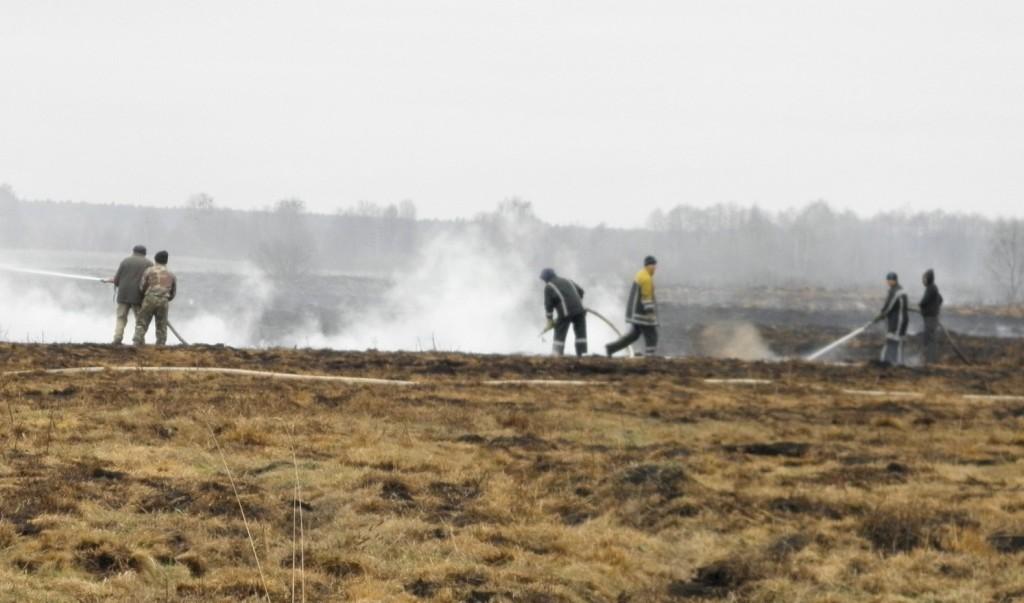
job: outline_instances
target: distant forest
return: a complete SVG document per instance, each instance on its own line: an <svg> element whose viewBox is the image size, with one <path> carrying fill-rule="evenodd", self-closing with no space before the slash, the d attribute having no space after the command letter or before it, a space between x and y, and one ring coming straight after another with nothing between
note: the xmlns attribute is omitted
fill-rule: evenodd
<svg viewBox="0 0 1024 603"><path fill-rule="evenodd" d="M220 209L208 195L195 195L180 207L163 208L43 201L19 199L9 186L0 187L0 247L109 252L125 252L138 241L188 256L252 261L274 271L334 270L389 275L415 262L424 245L440 236L455 237L475 235L488 243L490 254L518 254L529 267L570 265L582 278L632 274L647 253L659 256L660 283L742 288L812 286L836 288L878 286L887 271L896 270L913 286L926 268L935 268L940 280L974 301L1021 303L1024 283L1024 224L1019 220L992 220L977 215L891 212L864 219L851 212L835 210L822 200L791 211L775 213L729 204L700 209L683 205L653 212L642 229L548 225L537 218L530 203L516 198L501 202L494 211L458 221L419 220L412 202L384 206L367 203L332 214L308 213L302 200L286 199L265 210Z"/></svg>

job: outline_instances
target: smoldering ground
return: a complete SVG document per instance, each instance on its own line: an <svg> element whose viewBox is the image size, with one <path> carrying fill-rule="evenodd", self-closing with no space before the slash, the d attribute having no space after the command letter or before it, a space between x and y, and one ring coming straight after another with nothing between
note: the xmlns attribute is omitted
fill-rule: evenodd
<svg viewBox="0 0 1024 603"><path fill-rule="evenodd" d="M743 321L722 321L707 325L701 331L699 341L699 348L703 355L719 358L727 358L750 361L765 360L775 360L777 356L766 343L756 325Z"/></svg>

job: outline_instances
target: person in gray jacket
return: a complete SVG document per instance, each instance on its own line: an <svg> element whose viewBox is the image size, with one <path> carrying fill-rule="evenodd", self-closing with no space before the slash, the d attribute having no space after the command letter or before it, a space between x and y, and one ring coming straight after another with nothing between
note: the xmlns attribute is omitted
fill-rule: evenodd
<svg viewBox="0 0 1024 603"><path fill-rule="evenodd" d="M127 325L129 310L137 321L143 299L143 295L140 289L141 280L144 272L154 264L146 258L147 250L144 245L135 245L132 255L122 260L114 277L105 281L114 284L117 288L116 301L117 305L115 330L113 340L113 345L120 345L123 340L124 331Z"/></svg>
<svg viewBox="0 0 1024 603"><path fill-rule="evenodd" d="M876 318L876 322L886 320L886 340L881 352L880 359L883 363L898 365L904 365L903 347L909 324L908 313L908 300L906 292L901 288L896 272L890 272L886 277L886 282L889 287L887 297L882 309Z"/></svg>

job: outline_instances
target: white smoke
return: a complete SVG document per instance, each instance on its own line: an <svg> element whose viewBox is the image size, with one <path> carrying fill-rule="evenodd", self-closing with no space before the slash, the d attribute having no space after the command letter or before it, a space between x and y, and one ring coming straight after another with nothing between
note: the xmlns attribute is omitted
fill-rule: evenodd
<svg viewBox="0 0 1024 603"><path fill-rule="evenodd" d="M539 336L544 325L543 288L539 275L543 253L535 253L536 238L530 224L507 220L439 235L424 244L414 260L387 276L389 285L372 287L353 296L360 301L350 307L320 308L340 326L331 332L313 318L288 318L296 323L267 331L268 321L282 320L274 311L275 298L281 299L273 278L255 265L219 263L193 258L178 258L171 267L179 275L179 296L171 305L170 321L190 343L222 344L241 347L290 346L319 348L548 354L552 335ZM45 276L29 276L0 272L0 340L44 342L110 342L116 317L112 286ZM585 302L621 326L622 305L628 286L628 278L605 281L594 275L579 274L567 258L553 264L559 273L574 279L587 290ZM121 256L82 257L67 253L60 257L7 256L0 264L102 276L112 274ZM591 353L599 353L616 334L593 317L588 323ZM220 274L231 274L233 286L213 293L201 284ZM135 324L130 321L125 334L126 344L131 339ZM152 327L146 341L153 341ZM168 344L178 343L170 334Z"/></svg>
<svg viewBox="0 0 1024 603"><path fill-rule="evenodd" d="M64 279L53 275L27 275L0 269L0 341L39 343L107 343L112 340L115 320L114 288L109 284ZM176 329L192 343L220 343L239 346L252 344L249 334L259 317L259 308L269 296L268 287L256 269L242 270L246 304L232 298L217 306L204 307L186 287L178 288L183 294L172 303L170 320ZM116 266L115 256L101 258L89 257L83 260L91 265L86 268L61 268L65 273L74 271L98 278L112 275ZM0 265L25 268L33 261L24 254L9 253L0 258ZM36 267L53 268L67 263L41 253ZM135 328L134 317L130 316L123 340L130 342ZM152 325L146 341L153 343L154 335ZM177 343L173 335L169 335L168 344ZM101 264L113 266L108 270L96 267Z"/></svg>
<svg viewBox="0 0 1024 603"><path fill-rule="evenodd" d="M743 321L721 321L707 325L702 329L699 339L701 350L704 355L719 358L728 358L748 361L773 360L777 358L775 354L764 341L759 330L754 324Z"/></svg>
<svg viewBox="0 0 1024 603"><path fill-rule="evenodd" d="M540 345L538 334L543 325L543 311L530 312L530 301L539 307L539 295L527 286L535 276L520 254L499 249L479 232L458 236L442 235L425 245L411 267L396 273L389 289L380 299L369 299L366 306L348 317L348 327L343 334L334 337L318 335L311 338L310 345L345 349L420 350L439 350L490 353L509 352L537 352Z"/></svg>
<svg viewBox="0 0 1024 603"><path fill-rule="evenodd" d="M21 279L13 279L4 274L0 274L0 337L8 341L39 343L61 343L87 341L105 341L110 339L113 329L114 313L112 304L109 318L103 315L102 304L94 303L81 293L80 288L62 283L54 288L27 288L22 286ZM97 282L95 286L98 299L110 299L106 287Z"/></svg>

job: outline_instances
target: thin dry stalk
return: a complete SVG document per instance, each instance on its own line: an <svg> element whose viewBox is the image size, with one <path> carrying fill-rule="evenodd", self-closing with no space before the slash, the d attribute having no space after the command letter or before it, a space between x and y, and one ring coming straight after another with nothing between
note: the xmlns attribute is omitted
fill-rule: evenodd
<svg viewBox="0 0 1024 603"><path fill-rule="evenodd" d="M305 603L306 599L305 591L304 554L304 523L301 496L301 488L294 442L294 430L290 428L291 439L290 446L292 455L295 478L293 498L293 530L292 553L292 600L295 601L295 579L294 575L295 565L295 529L297 516L299 543L299 552L301 588L301 602Z"/></svg>
<svg viewBox="0 0 1024 603"><path fill-rule="evenodd" d="M243 522L255 561L264 591L266 600L270 603L271 599L268 587L258 555L254 539L252 535L234 479L216 435L211 428L207 425L208 430L213 438L224 468L226 472L240 511Z"/></svg>
<svg viewBox="0 0 1024 603"><path fill-rule="evenodd" d="M54 409L52 406L49 410L49 421L47 431L44 453L44 455L48 455L54 426Z"/></svg>
<svg viewBox="0 0 1024 603"><path fill-rule="evenodd" d="M13 404L10 396L7 396L7 405L11 434L11 438L13 441L13 450L16 455L18 452L18 438L13 409Z"/></svg>
<svg viewBox="0 0 1024 603"><path fill-rule="evenodd" d="M296 498L297 496L295 487L293 485L293 514L292 537L291 581L291 601L294 603L296 594L296 568L297 554L296 550L297 534L297 521Z"/></svg>

